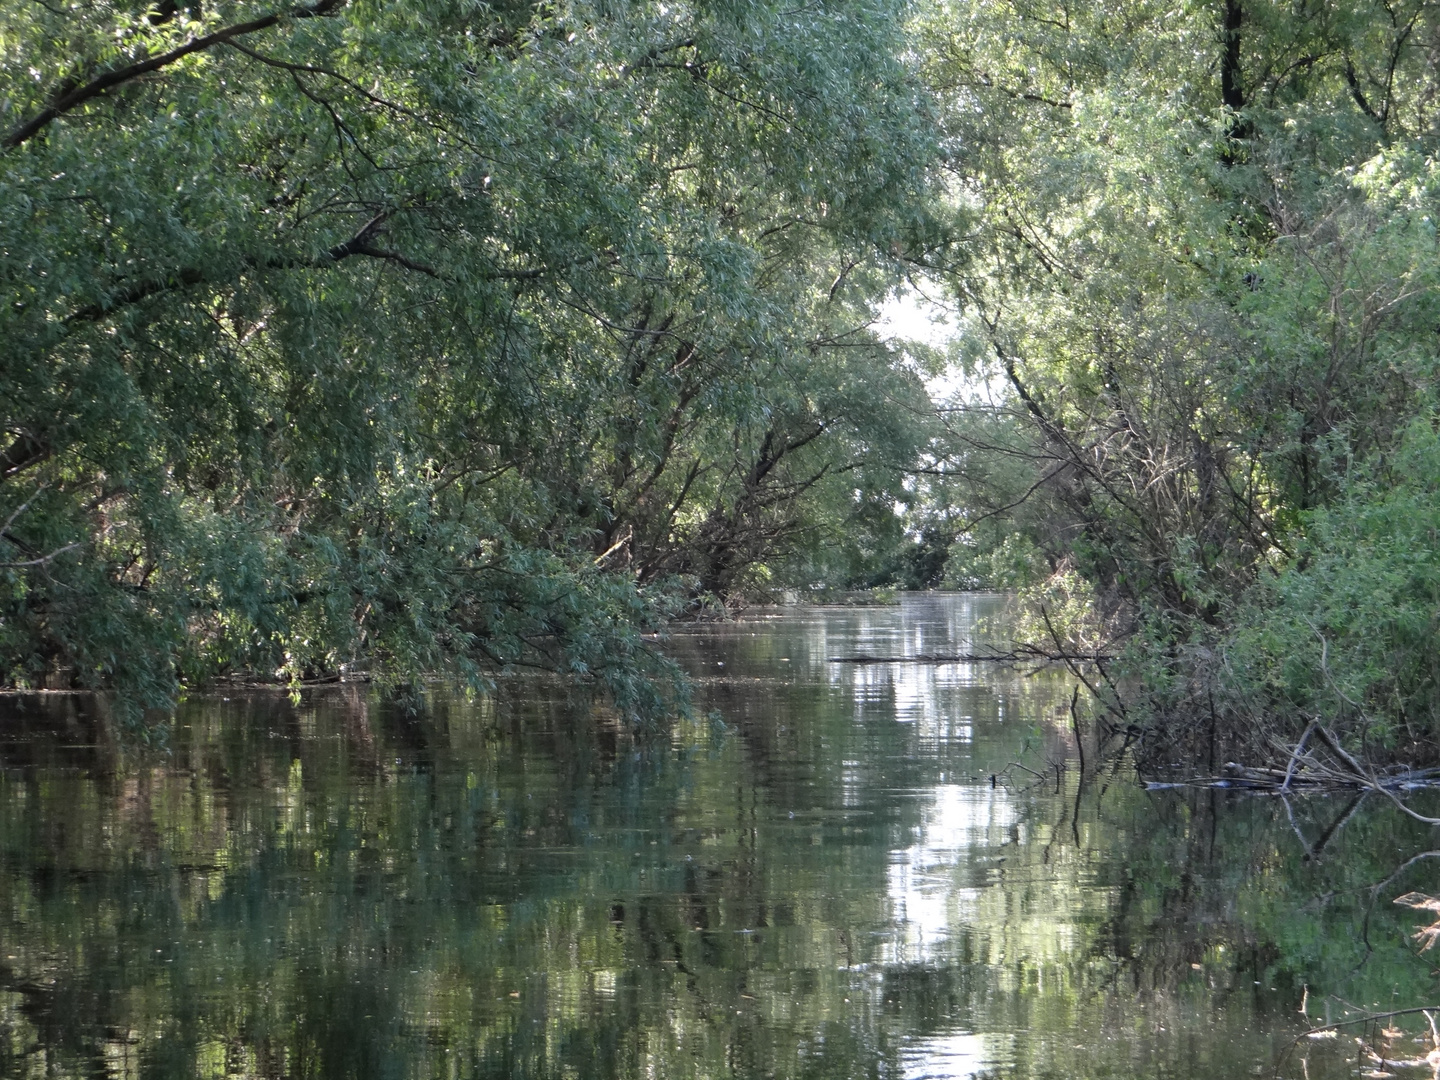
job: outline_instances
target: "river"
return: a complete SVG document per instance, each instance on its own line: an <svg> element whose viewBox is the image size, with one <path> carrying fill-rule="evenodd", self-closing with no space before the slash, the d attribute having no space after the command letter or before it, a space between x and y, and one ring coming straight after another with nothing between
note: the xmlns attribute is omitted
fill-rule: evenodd
<svg viewBox="0 0 1440 1080"><path fill-rule="evenodd" d="M385 707L364 688L194 696L182 706L164 747L114 741L83 698L0 698L0 1074L19 1077L690 1078L1171 1077L1433 1075L1366 1059L1357 1035L1390 1057L1421 1058L1434 1047L1420 1014L1304 1036L1328 1021L1440 1002L1433 960L1411 936L1429 917L1392 901L1411 890L1440 892L1435 832L1383 805L1141 788L1123 757L1099 757L1081 699L1088 757L1082 770L1070 708L1075 681L1063 671L1021 672L965 663L835 664L833 657L953 655L982 644L1003 607L995 596L913 596L894 608L793 608L679 631L667 645L694 675L700 710L664 738L636 739L605 709L556 679L504 678L496 694L473 702L435 686L418 716Z"/></svg>

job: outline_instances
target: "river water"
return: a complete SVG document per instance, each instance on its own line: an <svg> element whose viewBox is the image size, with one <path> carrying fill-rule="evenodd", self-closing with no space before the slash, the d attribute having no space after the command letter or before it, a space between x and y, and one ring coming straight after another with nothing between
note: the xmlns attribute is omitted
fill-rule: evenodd
<svg viewBox="0 0 1440 1080"><path fill-rule="evenodd" d="M1074 681L1063 672L1020 673L965 663L834 664L833 657L957 654L981 643L1002 605L992 596L922 596L887 609L801 608L681 631L668 645L695 676L702 714L661 739L638 739L569 686L543 679L506 679L493 697L470 703L437 687L419 716L385 708L360 688L191 699L164 748L114 743L82 699L0 699L0 1074L21 1077L889 1077L1335 1077L1377 1074L1432 1076L1431 1068L1379 1067L1355 1037L1393 1058L1421 1058L1434 1047L1419 1014L1302 1037L1328 1021L1440 1002L1433 960L1411 937L1427 914L1392 902L1411 890L1440 892L1435 832L1383 805L1142 788L1122 759L1100 757L1082 698L1083 769L1070 708Z"/></svg>

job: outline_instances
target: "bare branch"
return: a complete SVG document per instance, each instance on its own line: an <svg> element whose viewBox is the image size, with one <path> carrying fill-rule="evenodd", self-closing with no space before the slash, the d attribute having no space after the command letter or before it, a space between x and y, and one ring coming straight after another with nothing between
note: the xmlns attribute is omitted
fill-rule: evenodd
<svg viewBox="0 0 1440 1080"><path fill-rule="evenodd" d="M40 566L47 564L62 554L80 546L80 542L73 542L57 549L43 556L30 560L14 562L0 562L0 568L23 568Z"/></svg>

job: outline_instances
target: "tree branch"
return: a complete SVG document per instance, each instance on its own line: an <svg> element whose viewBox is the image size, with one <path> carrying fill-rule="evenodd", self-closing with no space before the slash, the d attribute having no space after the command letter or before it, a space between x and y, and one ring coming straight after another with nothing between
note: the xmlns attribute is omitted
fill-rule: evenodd
<svg viewBox="0 0 1440 1080"><path fill-rule="evenodd" d="M174 49L143 61L107 71L88 82L58 95L45 109L13 130L0 144L0 149L11 150L26 142L56 119L114 88L170 65L187 56L273 26L288 18L300 19L330 15L345 5L346 0L316 0L313 4L303 5L225 28L192 40Z"/></svg>
<svg viewBox="0 0 1440 1080"><path fill-rule="evenodd" d="M406 269L439 279L441 275L435 268L411 259L397 252L376 246L374 240L382 234L384 224L391 215L389 211L382 211L365 224L355 236L328 249L323 255L313 258L286 256L273 256L266 258L246 257L242 262L252 269L320 269L354 256L361 256L393 262ZM163 277L132 283L113 294L108 300L89 305L76 311L64 320L67 324L99 321L118 309L174 288L203 283L209 276L201 267L183 267Z"/></svg>
<svg viewBox="0 0 1440 1080"><path fill-rule="evenodd" d="M30 433L22 431L16 435L9 445L0 454L0 479L7 479L47 459L51 453L50 447L40 438Z"/></svg>
<svg viewBox="0 0 1440 1080"><path fill-rule="evenodd" d="M1364 114L1383 129L1386 125L1386 118L1371 105L1366 96L1360 83L1357 72L1351 58L1347 56L1344 71L1345 79L1353 99Z"/></svg>
<svg viewBox="0 0 1440 1080"><path fill-rule="evenodd" d="M30 560L10 562L0 562L0 568L12 569L36 567L48 564L59 556L80 546L80 542L73 542L57 549L47 554Z"/></svg>

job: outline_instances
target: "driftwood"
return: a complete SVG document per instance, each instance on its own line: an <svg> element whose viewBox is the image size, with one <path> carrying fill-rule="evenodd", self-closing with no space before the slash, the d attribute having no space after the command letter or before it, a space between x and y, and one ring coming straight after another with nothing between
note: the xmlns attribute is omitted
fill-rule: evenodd
<svg viewBox="0 0 1440 1080"><path fill-rule="evenodd" d="M1175 783L1147 782L1146 788L1188 787L1231 788L1280 795L1296 792L1317 792L1342 790L1378 792L1389 799L1406 814L1426 824L1440 824L1440 818L1427 817L1412 810L1401 801L1398 793L1440 787L1440 768L1414 769L1402 767L1378 770L1359 761L1341 746L1333 734L1318 720L1312 720L1293 748L1276 742L1276 749L1287 756L1286 768L1250 767L1234 762L1225 763L1219 776L1196 777Z"/></svg>
<svg viewBox="0 0 1440 1080"><path fill-rule="evenodd" d="M1373 1013L1367 1013L1303 1031L1293 1039L1277 1059L1272 1076L1277 1080L1287 1059L1302 1041L1337 1038L1341 1028L1360 1026L1378 1026L1379 1022L1421 1013L1429 1024L1432 1050L1424 1056L1397 1057L1385 1052L1385 1046L1370 1038L1356 1037L1360 1058L1379 1071L1368 1075L1390 1075L1387 1070L1393 1068L1409 1069L1420 1068L1430 1069L1433 1076L1440 1076L1440 1031L1437 1027L1435 1017L1436 1005ZM1403 1032L1393 1029L1387 1029L1380 1032L1386 1043L1401 1036Z"/></svg>

